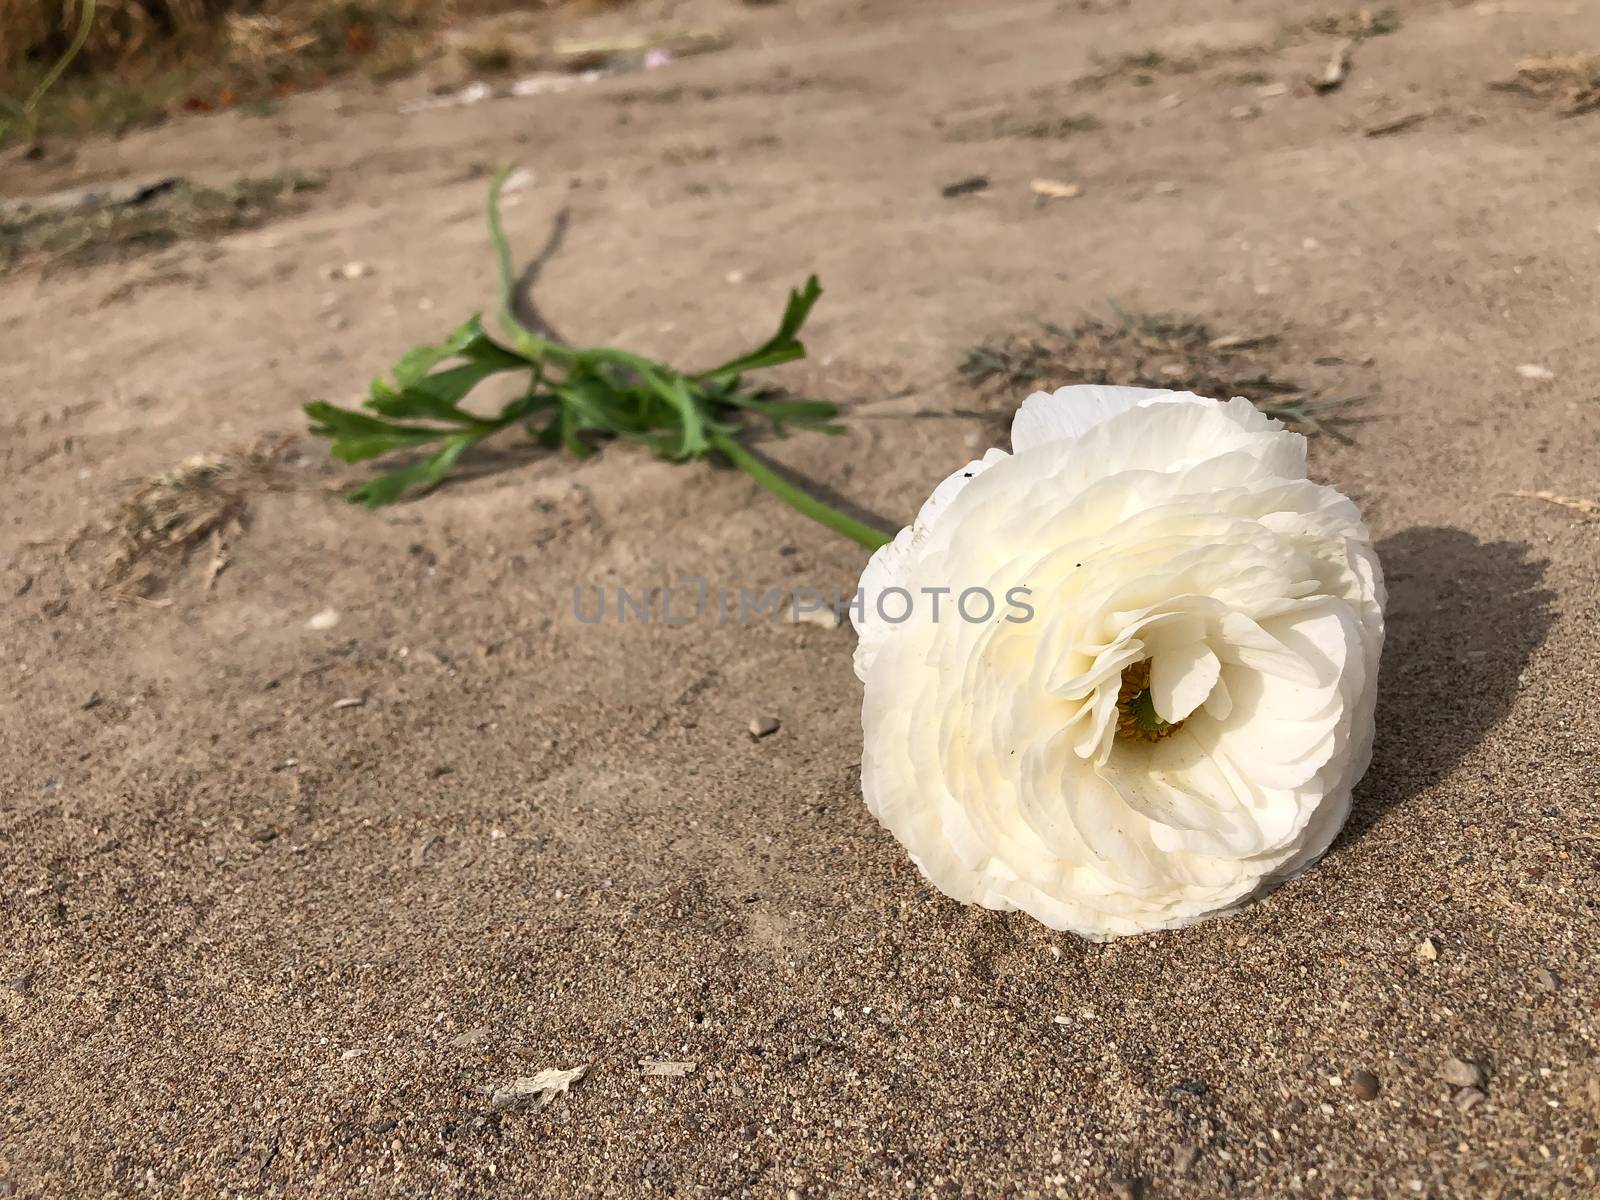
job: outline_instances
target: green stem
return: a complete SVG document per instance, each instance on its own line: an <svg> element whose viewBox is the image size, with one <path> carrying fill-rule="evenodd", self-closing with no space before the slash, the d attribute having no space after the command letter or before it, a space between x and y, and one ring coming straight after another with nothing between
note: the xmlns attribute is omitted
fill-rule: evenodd
<svg viewBox="0 0 1600 1200"><path fill-rule="evenodd" d="M488 222L491 240L494 249L500 282L500 318L502 325L512 336L515 347L523 356L534 362L547 358L565 367L574 358L570 351L536 335L516 318L513 307L517 281L509 243L504 233L500 210L500 195L511 168L502 166L492 179L488 197Z"/></svg>
<svg viewBox="0 0 1600 1200"><path fill-rule="evenodd" d="M893 536L858 521L819 500L782 477L728 434L715 431L711 437L711 444L761 486L803 514L870 550L874 550L892 541Z"/></svg>

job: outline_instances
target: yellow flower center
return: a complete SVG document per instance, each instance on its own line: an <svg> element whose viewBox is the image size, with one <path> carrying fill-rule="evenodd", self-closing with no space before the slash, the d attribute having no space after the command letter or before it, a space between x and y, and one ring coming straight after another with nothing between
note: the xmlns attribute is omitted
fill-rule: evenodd
<svg viewBox="0 0 1600 1200"><path fill-rule="evenodd" d="M1122 674L1117 704L1118 713L1116 731L1116 737L1155 742L1170 736L1183 726L1183 722L1170 723L1161 718L1156 712L1150 690L1150 659L1143 659L1126 668Z"/></svg>

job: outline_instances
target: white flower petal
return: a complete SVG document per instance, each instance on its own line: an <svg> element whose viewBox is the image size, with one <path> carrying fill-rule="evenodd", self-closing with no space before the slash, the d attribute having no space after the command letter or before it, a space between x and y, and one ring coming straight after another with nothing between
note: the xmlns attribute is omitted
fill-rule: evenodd
<svg viewBox="0 0 1600 1200"><path fill-rule="evenodd" d="M1158 716L1172 725L1182 721L1205 701L1220 677L1221 663L1205 642L1196 641L1184 646L1154 654L1151 660L1150 675L1150 689L1153 706Z"/></svg>
<svg viewBox="0 0 1600 1200"><path fill-rule="evenodd" d="M1096 425L1140 405L1177 400L1213 404L1191 393L1166 390L1092 385L1073 385L1060 388L1052 393L1036 392L1026 398L1014 416L1011 432L1013 451L1018 452L1049 442L1079 438Z"/></svg>
<svg viewBox="0 0 1600 1200"><path fill-rule="evenodd" d="M917 548L926 538L942 512L969 481L997 462L1009 457L1003 450L991 449L982 459L974 461L947 477L923 504L912 526L902 529L894 540L874 552L860 580L859 589L863 603L851 607L850 614L859 639L852 663L859 679L863 679L878 646L887 635L891 624L883 619L877 602L886 590L903 587L916 559Z"/></svg>

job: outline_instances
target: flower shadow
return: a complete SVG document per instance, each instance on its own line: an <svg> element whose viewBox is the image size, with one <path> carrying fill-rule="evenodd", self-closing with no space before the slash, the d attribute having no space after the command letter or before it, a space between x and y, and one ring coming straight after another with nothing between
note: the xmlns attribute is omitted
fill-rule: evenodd
<svg viewBox="0 0 1600 1200"><path fill-rule="evenodd" d="M1383 539L1377 546L1388 584L1387 639L1380 670L1376 738L1372 765L1355 794L1353 811L1340 840L1344 843L1364 835L1386 815L1443 777L1500 722L1513 704L1522 671L1551 629L1554 593L1542 586L1547 564L1531 558L1527 544L1483 541L1459 529L1420 526Z"/></svg>

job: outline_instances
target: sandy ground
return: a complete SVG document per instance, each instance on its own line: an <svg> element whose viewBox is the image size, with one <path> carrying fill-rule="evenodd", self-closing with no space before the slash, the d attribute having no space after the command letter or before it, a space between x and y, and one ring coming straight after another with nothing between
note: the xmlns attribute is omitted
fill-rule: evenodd
<svg viewBox="0 0 1600 1200"><path fill-rule="evenodd" d="M1310 94L1332 38L1281 34L1314 4L832 1L748 9L709 3L677 15L728 24L729 50L568 92L401 117L405 90L310 95L268 118L208 117L2 170L6 196L176 172L212 182L286 167L330 174L302 213L224 240L95 270L17 271L0 281L3 498L0 502L0 1195L935 1195L1457 1197L1595 1195L1600 1127L1597 769L1600 765L1600 522L1508 491L1599 495L1600 114L1576 118L1485 87L1527 52L1600 48L1600 7L1574 1L1405 5L1400 31L1362 43L1343 90ZM544 312L567 333L703 364L766 333L786 288L816 269L828 288L789 384L847 405L849 436L772 443L774 454L896 523L989 434L955 368L970 344L1117 303L1197 314L1224 332L1282 331L1285 369L1371 392L1353 446L1315 442L1314 473L1359 497L1374 527L1393 589L1375 760L1349 828L1320 867L1230 920L1101 946L940 898L860 804L857 687L846 629L577 623L573 585L642 586L700 574L722 585L852 587L864 556L724 469L670 467L618 446L581 465L509 445L428 499L371 516L338 502L329 485L362 477L306 442L285 490L259 493L211 591L199 556L149 604L112 604L93 587L97 550L60 541L111 510L131 479L268 434L302 431L301 402L355 397L370 373L490 300L482 170L505 159L532 170L507 219L530 253L565 206L572 224L539 289ZM525 1075L588 1064L588 1074L548 1106L493 1107L491 1092ZM1159 47L1197 69L1081 87L1098 62ZM1450 1055L1483 1065L1485 1098L1465 1107L1440 1073ZM1101 123L1062 138L1015 136L1013 128L1086 112ZM1030 179L1079 181L1079 199L1036 204ZM698 1063L683 1077L643 1076L642 1058ZM989 191L947 200L941 186L979 172ZM1388 137L1362 131L1414 111L1428 119ZM327 269L356 259L374 273L330 283ZM758 742L745 726L765 714L783 725Z"/></svg>

